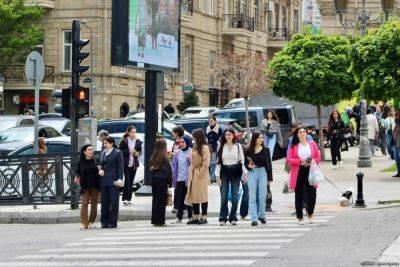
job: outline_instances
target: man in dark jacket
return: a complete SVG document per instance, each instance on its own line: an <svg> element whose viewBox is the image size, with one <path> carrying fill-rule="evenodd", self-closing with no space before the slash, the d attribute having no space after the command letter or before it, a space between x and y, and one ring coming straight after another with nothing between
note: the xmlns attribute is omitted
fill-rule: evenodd
<svg viewBox="0 0 400 267"><path fill-rule="evenodd" d="M215 170L216 162L216 155L218 147L218 144L220 139L223 134L222 130L217 123L216 118L215 116L211 116L209 120L209 126L207 127L206 134L207 140L210 147L212 151L211 157L210 168L210 172L211 182L214 183L216 182Z"/></svg>

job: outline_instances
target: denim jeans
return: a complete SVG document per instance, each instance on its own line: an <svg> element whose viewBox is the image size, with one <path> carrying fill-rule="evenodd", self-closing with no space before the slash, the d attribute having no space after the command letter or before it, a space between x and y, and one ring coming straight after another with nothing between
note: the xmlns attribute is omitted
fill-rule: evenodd
<svg viewBox="0 0 400 267"><path fill-rule="evenodd" d="M215 182L216 180L215 172L216 164L216 152L212 152L211 156L210 167L210 174L211 182Z"/></svg>
<svg viewBox="0 0 400 267"><path fill-rule="evenodd" d="M265 218L265 210L267 191L267 174L265 168L253 168L249 173L248 183L249 189L249 208L251 219L252 221L256 221L260 218Z"/></svg>
<svg viewBox="0 0 400 267"><path fill-rule="evenodd" d="M221 204L219 217L219 221L227 222L228 220L227 218L229 214L229 222L236 221L237 221L238 196L238 192L240 181L239 179L234 179L230 181L224 178L220 178L222 179L222 183L220 187L221 199ZM228 207L228 198L229 184L231 184L232 202L230 213L229 212Z"/></svg>
<svg viewBox="0 0 400 267"><path fill-rule="evenodd" d="M271 138L269 137L265 134L264 137L264 145L269 148L271 158L271 162L273 157L274 151L274 150L276 143L276 134L274 134Z"/></svg>
<svg viewBox="0 0 400 267"><path fill-rule="evenodd" d="M369 145L371 156L374 156L375 154L375 148L376 150L375 145L375 140L373 139L369 139Z"/></svg>
<svg viewBox="0 0 400 267"><path fill-rule="evenodd" d="M394 159L394 146L391 145L392 136L389 131L388 131L386 135L386 140L387 150L392 159Z"/></svg>
<svg viewBox="0 0 400 267"><path fill-rule="evenodd" d="M394 150L394 155L396 163L397 169L397 174L400 174L400 147L396 147L395 145Z"/></svg>
<svg viewBox="0 0 400 267"><path fill-rule="evenodd" d="M249 188L247 183L243 183L242 181L242 185L243 193L241 198L240 211L240 215L241 217L245 217L248 215L249 207Z"/></svg>

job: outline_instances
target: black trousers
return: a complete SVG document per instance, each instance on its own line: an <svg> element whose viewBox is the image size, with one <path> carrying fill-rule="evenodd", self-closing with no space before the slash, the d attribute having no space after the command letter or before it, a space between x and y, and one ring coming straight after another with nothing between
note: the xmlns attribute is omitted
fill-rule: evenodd
<svg viewBox="0 0 400 267"><path fill-rule="evenodd" d="M120 189L115 186L101 186L101 218L100 220L102 225L108 225L116 228L117 224L119 211L119 190Z"/></svg>
<svg viewBox="0 0 400 267"><path fill-rule="evenodd" d="M178 201L176 197L174 197L173 202L173 207L174 209L178 209ZM177 187L175 187L174 190L174 196L176 196L178 194L177 189Z"/></svg>
<svg viewBox="0 0 400 267"><path fill-rule="evenodd" d="M132 197L133 188L133 182L136 174L137 168L135 167L129 167L125 166L124 171L125 178L123 192L122 200L125 201L131 201Z"/></svg>
<svg viewBox="0 0 400 267"><path fill-rule="evenodd" d="M303 217L303 198L305 193L307 196L307 211L308 215L313 215L316 202L316 189L315 187L310 185L308 180L309 172L310 168L308 167L300 166L295 189L295 199L296 215L298 219L302 219Z"/></svg>
<svg viewBox="0 0 400 267"><path fill-rule="evenodd" d="M191 218L192 216L192 207L190 206L185 205L184 203L187 191L187 187L185 181L178 181L176 185L176 194L174 199L177 201L177 210L178 208L177 217L178 219L182 220L183 216L183 212L186 206L188 213L188 218Z"/></svg>
<svg viewBox="0 0 400 267"><path fill-rule="evenodd" d="M208 203L209 202L204 202L206 203L201 203L201 207L202 213L203 216L207 215ZM199 215L200 213L200 204L194 204L193 202L193 211L194 215Z"/></svg>
<svg viewBox="0 0 400 267"><path fill-rule="evenodd" d="M341 161L341 151L340 153L342 143L342 139L338 138L331 138L330 148L332 161L333 165L337 165L337 161Z"/></svg>
<svg viewBox="0 0 400 267"><path fill-rule="evenodd" d="M161 179L153 178L152 181L152 210L151 223L155 225L164 225L165 223L165 217L167 200L168 188L168 184L167 179Z"/></svg>

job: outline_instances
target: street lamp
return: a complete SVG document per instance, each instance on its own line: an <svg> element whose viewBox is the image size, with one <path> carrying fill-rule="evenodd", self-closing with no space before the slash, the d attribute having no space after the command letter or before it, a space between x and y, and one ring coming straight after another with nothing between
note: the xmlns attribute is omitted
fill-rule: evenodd
<svg viewBox="0 0 400 267"><path fill-rule="evenodd" d="M89 98L89 116L92 117L94 116L93 97L93 31L91 27L89 26L87 21L85 20L81 20L81 25L82 25L87 28L90 32L90 50L91 66L90 71L91 69L90 87Z"/></svg>
<svg viewBox="0 0 400 267"><path fill-rule="evenodd" d="M4 80L5 80L3 76L0 73L0 112L3 112L4 110Z"/></svg>
<svg viewBox="0 0 400 267"><path fill-rule="evenodd" d="M368 133L368 128L366 116L366 101L362 95L361 108L360 138L359 159L357 163L358 167L371 167L372 163L371 162L369 146ZM361 22L361 35L365 36L366 32L366 28L367 18L366 13L365 0L362 0L361 16L357 16L357 20L350 22L344 20L344 14L346 13L348 0L334 0L335 9L339 16L340 22L343 28L353 28L357 27L359 22ZM394 0L381 0L382 8L385 14L385 20L387 21L390 13L393 9L394 4Z"/></svg>

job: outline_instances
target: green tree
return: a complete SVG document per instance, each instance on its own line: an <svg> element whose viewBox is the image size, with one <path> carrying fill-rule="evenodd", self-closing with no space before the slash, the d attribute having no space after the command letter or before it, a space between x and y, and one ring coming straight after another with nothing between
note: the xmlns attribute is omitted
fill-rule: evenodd
<svg viewBox="0 0 400 267"><path fill-rule="evenodd" d="M357 83L360 89L360 93L368 100L384 100L394 98L398 99L400 94L400 21L396 20L382 25L379 29L371 31L363 38L351 45L350 56L352 62L350 70L354 73Z"/></svg>
<svg viewBox="0 0 400 267"><path fill-rule="evenodd" d="M22 63L29 52L37 45L42 43L43 37L43 31L35 23L43 17L43 9L35 6L28 6L24 4L25 0L0 0L0 66L8 64Z"/></svg>
<svg viewBox="0 0 400 267"><path fill-rule="evenodd" d="M324 160L323 137L321 114L321 106L333 105L344 99L350 99L355 88L355 83L353 75L348 72L350 65L348 56L350 47L349 39L339 36L315 35L301 34L303 35L296 35L292 41L278 53L275 56L269 63L268 70L271 84L271 88L276 95L285 97L291 100L310 104L316 106L319 126L319 132L320 148Z"/></svg>
<svg viewBox="0 0 400 267"><path fill-rule="evenodd" d="M194 91L188 94L184 94L184 96L183 101L182 101L177 105L177 109L181 112L182 112L186 109L190 107L197 106L198 106L198 97Z"/></svg>

